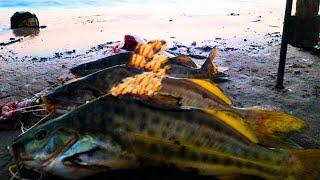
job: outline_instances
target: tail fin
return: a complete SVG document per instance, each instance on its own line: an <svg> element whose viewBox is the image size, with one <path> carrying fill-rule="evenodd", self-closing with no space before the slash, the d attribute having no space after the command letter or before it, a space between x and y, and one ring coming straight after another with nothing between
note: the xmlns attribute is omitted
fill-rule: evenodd
<svg viewBox="0 0 320 180"><path fill-rule="evenodd" d="M215 48L213 48L210 53L208 57L204 63L201 68L201 70L208 73L208 77L211 81L216 82L225 82L229 80L227 76L223 73L218 71L218 68L213 62L216 58L218 55L218 50Z"/></svg>
<svg viewBox="0 0 320 180"><path fill-rule="evenodd" d="M218 69L216 65L212 63L214 62L212 62L218 55L218 50L215 48L213 48L210 53L208 57L202 66L201 69L208 72L212 74L214 74L218 73Z"/></svg>
<svg viewBox="0 0 320 180"><path fill-rule="evenodd" d="M202 87L203 88L213 94L221 100L226 104L228 105L232 105L232 100L221 90L219 86L218 86L214 83L209 82L209 81L198 79L188 79L188 81L190 81L198 86Z"/></svg>
<svg viewBox="0 0 320 180"><path fill-rule="evenodd" d="M282 148L286 149L291 148L300 149L301 147L288 139L285 135L292 132L298 131L307 126L304 121L291 115L283 113L260 109L255 108L247 109L234 108L227 110L203 109L203 111L215 117L226 124L234 129L244 136L252 142L261 144L267 146L277 148Z"/></svg>
<svg viewBox="0 0 320 180"><path fill-rule="evenodd" d="M289 154L293 155L294 159L295 159L294 164L294 168L290 167L286 167L291 170L293 175L298 176L293 178L298 179L318 179L320 176L320 150L297 150L295 151L288 151Z"/></svg>
<svg viewBox="0 0 320 180"><path fill-rule="evenodd" d="M284 113L275 111L267 110L260 108L237 108L236 110L251 128L257 135L260 143L269 146L273 147L292 148L294 147L297 148L297 146L288 141L285 137L286 134L299 131L302 129L307 127L305 121L289 114Z"/></svg>

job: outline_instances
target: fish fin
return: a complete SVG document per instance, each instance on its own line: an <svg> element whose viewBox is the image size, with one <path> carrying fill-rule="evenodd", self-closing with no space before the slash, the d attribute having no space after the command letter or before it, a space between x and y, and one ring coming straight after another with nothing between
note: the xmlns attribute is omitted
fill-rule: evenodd
<svg viewBox="0 0 320 180"><path fill-rule="evenodd" d="M212 74L210 73L209 75L209 79L213 82L217 83L221 83L225 82L230 81L229 77L225 73L219 72L216 74Z"/></svg>
<svg viewBox="0 0 320 180"><path fill-rule="evenodd" d="M290 154L293 155L295 159L294 166L289 169L291 169L293 174L297 174L298 177L294 177L297 179L318 179L320 176L320 170L319 166L320 162L320 150L316 149L311 149L309 150L296 150L286 151ZM290 167L283 167L285 168L289 168Z"/></svg>
<svg viewBox="0 0 320 180"><path fill-rule="evenodd" d="M225 110L206 109L201 109L205 112L215 117L219 120L223 122L231 127L244 136L252 142L254 143L258 143L259 141L257 137L255 132L250 128L249 124L245 122L245 121L242 117L235 113L231 111Z"/></svg>
<svg viewBox="0 0 320 180"><path fill-rule="evenodd" d="M213 48L210 53L208 57L202 66L201 65L201 70L208 73L208 77L211 81L216 82L224 82L229 81L229 79L227 75L221 72L219 72L217 65L214 64L213 61L218 55L218 52L216 48Z"/></svg>
<svg viewBox="0 0 320 180"><path fill-rule="evenodd" d="M259 139L259 142L264 145L275 147L289 148L298 147L295 143L291 142L284 137L284 135L294 132L296 132L302 129L307 127L306 123L302 120L289 114L281 112L268 110L257 108L240 108L236 110L243 118L249 125L253 131L255 131Z"/></svg>
<svg viewBox="0 0 320 180"><path fill-rule="evenodd" d="M224 93L217 85L208 81L199 79L188 79L188 80L197 85L205 89L216 96L220 99L225 103L228 105L232 105L232 102L230 98L225 94Z"/></svg>
<svg viewBox="0 0 320 180"><path fill-rule="evenodd" d="M202 66L201 69L212 74L214 74L218 73L218 69L216 65L215 64L214 65L212 61L218 56L218 52L216 48L213 48L210 53L208 57Z"/></svg>

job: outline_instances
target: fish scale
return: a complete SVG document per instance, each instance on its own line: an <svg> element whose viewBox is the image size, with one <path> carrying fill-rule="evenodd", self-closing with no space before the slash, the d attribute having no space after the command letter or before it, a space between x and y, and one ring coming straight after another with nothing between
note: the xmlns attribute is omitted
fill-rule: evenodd
<svg viewBox="0 0 320 180"><path fill-rule="evenodd" d="M211 93L207 91L204 88L197 86L188 79L181 79L178 81L175 79L165 78L163 81L162 85L162 89L160 89L160 93L167 93L172 95L173 96L178 97L182 97L182 95L192 97L197 97L195 98L188 98L190 99L184 98L182 99L183 103L181 104L188 104L189 106L196 107L205 107L210 108L208 107L213 107L216 109L224 109L229 108L223 100ZM182 89L178 87L189 87L189 89ZM194 99L200 99L201 97L202 101L197 101ZM209 104L210 106L207 105ZM208 106L203 106L206 105Z"/></svg>
<svg viewBox="0 0 320 180"><path fill-rule="evenodd" d="M211 174L220 175L217 172L235 171L239 172L240 170L245 171L253 171L249 174L258 174L262 175L260 171L264 171L264 176L269 177L269 178L280 173L278 168L272 168L259 163L249 162L245 160L240 159L231 157L227 155L224 156L218 153L213 152L210 150L200 150L191 146L183 145L179 145L171 141L166 141L155 138L145 137L142 135L135 135L131 134L133 144L138 144L133 147L135 154L145 157L149 157L153 162L156 158L157 163L162 163L173 164L181 168L182 167L188 168L192 167L197 170L203 175L213 175ZM204 165L212 168L207 171L201 172ZM193 164L199 164L197 165L191 165Z"/></svg>
<svg viewBox="0 0 320 180"><path fill-rule="evenodd" d="M218 149L224 152L232 150L232 146L230 144L227 146L221 146L226 139L233 144L237 144L233 146L238 148L242 153L237 154L247 158L251 158L244 152L248 152L248 147L243 145L243 143L239 143L239 141L235 141L227 136L225 136L209 129L206 127L200 127L194 124L190 126L186 123L177 121L170 119L164 121L156 126L151 123L153 122L145 123L148 121L140 120L140 127L135 127L135 129L140 130L140 133L144 133L150 136L157 136L161 138L168 139L172 141L178 141L182 143L193 144L197 147L205 147ZM267 155L262 158L255 155L256 159L263 159L266 163L273 159ZM251 156L258 152L251 152ZM176 131L178 126L181 131ZM196 133L188 133L190 132L197 132L195 137L194 134ZM147 132L157 132L152 134ZM143 123L143 129L140 128ZM214 142L212 143L209 146L209 142ZM163 134L167 134L164 138Z"/></svg>
<svg viewBox="0 0 320 180"><path fill-rule="evenodd" d="M54 170L50 171L45 169L48 162L58 165L64 162L64 159L55 159L61 155L65 155L64 151L75 145L70 143L78 142L86 136L97 137L103 137L100 141L113 142L122 150L111 149L113 153L103 152L109 154L113 160L106 164L106 171L113 167L113 171L125 168L148 167L152 165L160 166L167 165L183 170L195 170L202 175L255 175L267 179L298 179L318 177L320 171L316 168L320 155L318 150L271 150L253 143L232 128L199 109L163 109L148 105L143 100L130 97L116 97L108 95L85 104L66 114L33 128L16 139L12 147L15 156L18 162L30 168L37 168L42 173L51 172L64 177L74 178L84 177L98 172L89 168L82 169L74 164L79 164L84 168L87 163L100 166L101 164L85 160L90 151L81 153L73 152L76 156L66 158L70 163L66 165L66 172L76 171L75 177ZM54 138L60 139L55 147L47 143ZM121 156L122 152L133 158L128 165L126 159ZM112 162L124 162L116 166ZM84 150L79 145L75 147ZM93 142L100 146L100 142Z"/></svg>
<svg viewBox="0 0 320 180"><path fill-rule="evenodd" d="M213 174L217 175L216 172L234 172L259 175L269 178L280 174L280 159L288 158L282 153L272 151L250 143L240 135L229 128L224 126L210 116L196 110L188 111L165 111L151 108L138 102L132 102L132 100L120 99L112 97L105 97L99 99L89 106L83 106L76 110L76 112L69 114L78 117L73 119L73 125L77 125L81 132L96 131L105 131L111 134L126 148L134 152L138 156L151 158L153 160L163 157L161 149L165 148L172 151L181 152L185 148L185 157L174 156L173 160L162 159L161 162L168 163L172 163L180 167L185 167L184 163L188 164L202 172L204 165L212 170L204 168L204 174ZM92 112L95 118L84 118L82 112ZM203 161L205 156L212 160L216 158L216 161ZM209 136L211 143L204 143L203 139L208 139ZM180 127L180 132L175 131L176 127ZM165 139L162 134L167 134ZM83 120L79 121L80 116ZM237 147L237 150L231 147ZM194 163L200 166L192 165Z"/></svg>

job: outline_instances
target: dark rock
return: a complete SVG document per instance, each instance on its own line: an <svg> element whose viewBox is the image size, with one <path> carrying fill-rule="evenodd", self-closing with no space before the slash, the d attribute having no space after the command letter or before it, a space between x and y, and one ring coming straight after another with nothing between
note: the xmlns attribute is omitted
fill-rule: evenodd
<svg viewBox="0 0 320 180"><path fill-rule="evenodd" d="M44 62L48 60L48 58L40 58L40 61L38 62Z"/></svg>
<svg viewBox="0 0 320 180"><path fill-rule="evenodd" d="M194 41L190 44L193 46L196 46L197 45L196 41Z"/></svg>
<svg viewBox="0 0 320 180"><path fill-rule="evenodd" d="M300 70L296 70L292 72L295 72L293 73L297 75L302 73L301 72Z"/></svg>
<svg viewBox="0 0 320 180"><path fill-rule="evenodd" d="M260 70L257 69L251 69L251 72L256 73Z"/></svg>
<svg viewBox="0 0 320 180"><path fill-rule="evenodd" d="M295 64L290 65L289 68L304 68L306 67L298 64L293 63Z"/></svg>
<svg viewBox="0 0 320 180"><path fill-rule="evenodd" d="M176 47L172 47L168 49L171 51L173 51L179 49Z"/></svg>
<svg viewBox="0 0 320 180"><path fill-rule="evenodd" d="M195 54L189 54L189 57L197 59L205 59L208 57L204 56Z"/></svg>
<svg viewBox="0 0 320 180"><path fill-rule="evenodd" d="M194 48L197 49L201 50L205 52L208 52L212 50L214 48L210 46L204 46L202 47L198 47Z"/></svg>
<svg viewBox="0 0 320 180"><path fill-rule="evenodd" d="M74 49L71 51L67 51L64 53L68 54L72 54L76 52L76 50Z"/></svg>
<svg viewBox="0 0 320 180"><path fill-rule="evenodd" d="M230 16L240 16L240 14L236 13L231 13Z"/></svg>
<svg viewBox="0 0 320 180"><path fill-rule="evenodd" d="M14 29L24 27L35 28L39 28L39 23L38 19L36 15L29 12L16 12L11 18L11 29Z"/></svg>

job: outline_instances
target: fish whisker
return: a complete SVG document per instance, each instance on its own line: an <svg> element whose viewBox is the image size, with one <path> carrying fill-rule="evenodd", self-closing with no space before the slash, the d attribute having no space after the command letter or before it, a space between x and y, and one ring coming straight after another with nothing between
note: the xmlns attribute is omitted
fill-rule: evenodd
<svg viewBox="0 0 320 180"><path fill-rule="evenodd" d="M26 113L35 112L48 111L45 109L36 109L34 110L22 111L22 113Z"/></svg>
<svg viewBox="0 0 320 180"><path fill-rule="evenodd" d="M53 113L50 113L41 119L36 123L29 128L28 129L24 128L25 129L27 129L21 134L23 134L31 129L35 127L41 123L43 122L50 117Z"/></svg>
<svg viewBox="0 0 320 180"><path fill-rule="evenodd" d="M20 174L20 170L19 170L17 165L15 164L12 165L8 167L10 168L8 169L10 173L12 176L10 179L11 180L17 179L22 180L30 180L32 179L23 178L18 174ZM41 180L43 177L43 175L39 173L40 175L40 177L36 180ZM15 172L14 173L14 168L17 168L17 171Z"/></svg>
<svg viewBox="0 0 320 180"><path fill-rule="evenodd" d="M16 112L29 109L40 107L44 108L44 104L40 104L42 105L37 105L31 106L20 108L10 111L11 112Z"/></svg>

